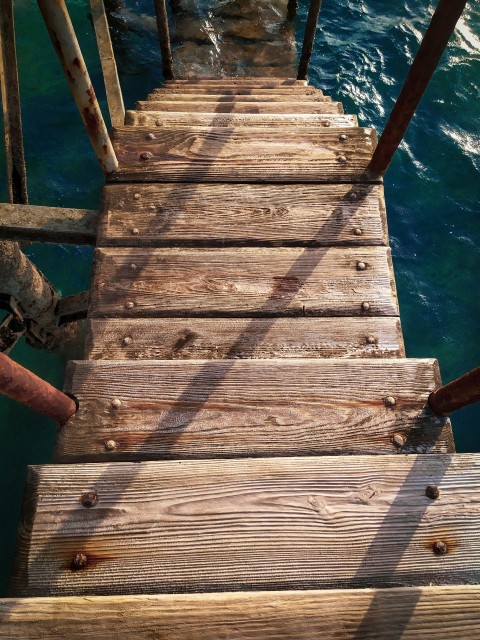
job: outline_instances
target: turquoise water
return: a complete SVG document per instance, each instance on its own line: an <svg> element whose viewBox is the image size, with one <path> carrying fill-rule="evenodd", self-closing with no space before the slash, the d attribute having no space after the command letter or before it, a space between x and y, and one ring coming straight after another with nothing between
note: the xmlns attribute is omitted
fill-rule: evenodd
<svg viewBox="0 0 480 640"><path fill-rule="evenodd" d="M479 296L480 246L480 138L478 132L480 109L478 82L480 75L480 8L472 4L464 16L402 146L385 179L390 234L407 352L411 357L438 357L445 382L480 364ZM418 0L400 2L324 0L318 36L312 60L310 82L344 102L346 112L359 113L362 124L382 129L435 5ZM16 26L30 203L97 209L103 181L37 8L30 0L16 0ZM2 564L0 571L0 594L4 593L12 559L26 464L48 463L55 436L55 424L4 398L0 398L0 416L2 485L4 498L0 504ZM162 81L158 51L151 20L142 19L122 36L116 51L127 109ZM92 249L33 244L25 250L64 296L89 288ZM68 5L102 109L107 113L99 61L86 0L69 0ZM60 387L66 359L82 356L78 343L58 353L38 352L20 342L11 354L16 360ZM480 405L460 411L453 420L458 451L480 451ZM151 14L151 0L127 3L134 14ZM308 2L302 0L297 21L297 38L301 37ZM0 183L0 201L7 201L3 177ZM4 158L0 149L0 176L4 175ZM208 5L202 1L202 11L208 15Z"/></svg>

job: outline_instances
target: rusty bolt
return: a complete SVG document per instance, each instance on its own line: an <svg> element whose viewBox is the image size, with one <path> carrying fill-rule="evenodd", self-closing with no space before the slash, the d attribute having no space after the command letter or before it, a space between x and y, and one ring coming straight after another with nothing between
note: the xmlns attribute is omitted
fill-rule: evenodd
<svg viewBox="0 0 480 640"><path fill-rule="evenodd" d="M348 137L346 134L342 134L340 135L339 136L339 140L342 141L346 141Z"/></svg>
<svg viewBox="0 0 480 640"><path fill-rule="evenodd" d="M123 338L122 342L123 346L127 346L131 344L132 342L132 338L129 336L127 336Z"/></svg>
<svg viewBox="0 0 480 640"><path fill-rule="evenodd" d="M113 409L118 409L120 408L122 403L121 402L118 398L113 398L115 399L112 399L110 404Z"/></svg>
<svg viewBox="0 0 480 640"><path fill-rule="evenodd" d="M435 555L446 555L448 552L448 546L444 541L438 540L439 541L435 541L432 548Z"/></svg>
<svg viewBox="0 0 480 640"><path fill-rule="evenodd" d="M362 261L358 261L356 267L358 271L362 271L366 270L366 263Z"/></svg>
<svg viewBox="0 0 480 640"><path fill-rule="evenodd" d="M395 397L391 396L387 396L384 400L384 403L386 407L391 408L395 407L396 403L396 401Z"/></svg>
<svg viewBox="0 0 480 640"><path fill-rule="evenodd" d="M139 158L140 160L144 160L145 161L151 159L153 156L153 154L149 152L142 152L141 154L140 152Z"/></svg>
<svg viewBox="0 0 480 640"><path fill-rule="evenodd" d="M331 122L329 121L322 121L322 126L327 127L331 126Z"/></svg>
<svg viewBox="0 0 480 640"><path fill-rule="evenodd" d="M365 301L363 303L362 301L361 307L363 311L369 311L371 307L370 303Z"/></svg>
<svg viewBox="0 0 480 640"><path fill-rule="evenodd" d="M153 133L149 133L146 135L146 139L149 140L153 140L155 139L155 135Z"/></svg>
<svg viewBox="0 0 480 640"><path fill-rule="evenodd" d="M342 155L337 157L337 161L340 163L345 163L347 162L347 158L344 156Z"/></svg>
<svg viewBox="0 0 480 640"><path fill-rule="evenodd" d="M377 339L376 337L372 335L368 335L366 338L366 344L368 344L372 345L377 344Z"/></svg>
<svg viewBox="0 0 480 640"><path fill-rule="evenodd" d="M134 302L130 301L129 301L125 303L125 308L129 310L133 309L135 305Z"/></svg>
<svg viewBox="0 0 480 640"><path fill-rule="evenodd" d="M141 198L141 194L139 193L135 193L134 195L134 199L137 200L139 200Z"/></svg>
<svg viewBox="0 0 480 640"><path fill-rule="evenodd" d="M363 235L362 234L362 230L359 228L355 228L353 231L354 235L359 236Z"/></svg>
<svg viewBox="0 0 480 640"><path fill-rule="evenodd" d="M359 199L359 195L357 192L353 191L351 191L348 195L348 199L352 201L358 200Z"/></svg>
<svg viewBox="0 0 480 640"><path fill-rule="evenodd" d="M115 441L111 439L109 440L107 440L104 444L105 448L107 451L111 451L115 450L117 445Z"/></svg>
<svg viewBox="0 0 480 640"><path fill-rule="evenodd" d="M81 497L81 504L86 508L91 508L95 506L98 502L98 496L96 492L92 491L93 492L88 492L83 494Z"/></svg>
<svg viewBox="0 0 480 640"><path fill-rule="evenodd" d="M138 235L139 233L139 229L135 227L131 229L132 236L133 235Z"/></svg>
<svg viewBox="0 0 480 640"><path fill-rule="evenodd" d="M399 433L395 433L392 439L392 442L396 447L401 448L405 446L406 441L405 437L401 434Z"/></svg>
<svg viewBox="0 0 480 640"><path fill-rule="evenodd" d="M82 569L86 567L88 563L88 559L86 555L82 553L77 553L72 559L71 566L73 570L78 570Z"/></svg>
<svg viewBox="0 0 480 640"><path fill-rule="evenodd" d="M426 488L425 495L429 498L433 500L438 498L439 496L439 490L437 486L433 485L428 485Z"/></svg>

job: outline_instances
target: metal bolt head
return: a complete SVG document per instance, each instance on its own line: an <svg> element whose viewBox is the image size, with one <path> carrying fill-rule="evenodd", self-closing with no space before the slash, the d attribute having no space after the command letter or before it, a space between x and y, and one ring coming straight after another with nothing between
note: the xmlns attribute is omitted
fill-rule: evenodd
<svg viewBox="0 0 480 640"><path fill-rule="evenodd" d="M342 141L343 141L347 140L348 136L346 134L343 134L339 135L339 140Z"/></svg>
<svg viewBox="0 0 480 640"><path fill-rule="evenodd" d="M358 261L356 267L358 271L362 271L366 270L366 263L362 261Z"/></svg>
<svg viewBox="0 0 480 640"><path fill-rule="evenodd" d="M123 338L122 343L123 346L127 346L131 344L132 342L132 338L129 336L127 336Z"/></svg>
<svg viewBox="0 0 480 640"><path fill-rule="evenodd" d="M392 437L392 442L397 448L401 448L405 446L406 440L404 436L401 434L397 433Z"/></svg>
<svg viewBox="0 0 480 640"><path fill-rule="evenodd" d="M361 236L362 234L362 230L359 228L354 228L353 233L356 236Z"/></svg>
<svg viewBox="0 0 480 640"><path fill-rule="evenodd" d="M425 495L429 498L433 500L438 498L439 496L439 490L437 486L433 485L428 485L426 488Z"/></svg>
<svg viewBox="0 0 480 640"><path fill-rule="evenodd" d="M322 121L321 125L325 127L329 127L331 126L331 122L329 121Z"/></svg>
<svg viewBox="0 0 480 640"><path fill-rule="evenodd" d="M88 563L88 559L86 555L83 553L79 553L75 555L74 555L72 559L71 566L73 570L78 570L82 569L86 567Z"/></svg>
<svg viewBox="0 0 480 640"><path fill-rule="evenodd" d="M137 269L137 265L135 263L131 263L130 266L131 269L135 271Z"/></svg>
<svg viewBox="0 0 480 640"><path fill-rule="evenodd" d="M84 493L81 497L81 504L86 508L91 508L95 506L98 502L98 496L96 492L92 491L93 492L88 492Z"/></svg>
<svg viewBox="0 0 480 640"><path fill-rule="evenodd" d="M439 540L434 542L432 549L435 555L446 555L448 552L448 545L443 541Z"/></svg>
<svg viewBox="0 0 480 640"><path fill-rule="evenodd" d="M363 303L362 301L361 307L363 311L369 311L371 307L370 303L366 301L364 301Z"/></svg>
<svg viewBox="0 0 480 640"><path fill-rule="evenodd" d="M134 195L134 199L137 200L139 200L141 197L140 193L135 193Z"/></svg>
<svg viewBox="0 0 480 640"><path fill-rule="evenodd" d="M377 344L377 339L376 337L372 335L368 335L366 338L366 344L373 345Z"/></svg>
<svg viewBox="0 0 480 640"><path fill-rule="evenodd" d="M110 404L113 409L118 409L120 408L122 404L120 400L117 398L113 398L115 399L112 399Z"/></svg>
<svg viewBox="0 0 480 640"><path fill-rule="evenodd" d="M105 441L104 445L106 450L108 451L112 451L116 449L117 443L112 439Z"/></svg>
<svg viewBox="0 0 480 640"><path fill-rule="evenodd" d="M144 160L145 161L151 159L153 156L153 154L149 152L142 152L141 154L140 152L139 158L140 160Z"/></svg>
<svg viewBox="0 0 480 640"><path fill-rule="evenodd" d="M395 407L396 403L396 401L395 397L391 396L387 396L384 400L384 403L386 407L391 408Z"/></svg>
<svg viewBox="0 0 480 640"><path fill-rule="evenodd" d="M138 235L139 233L139 229L135 227L131 229L132 236L133 235Z"/></svg>
<svg viewBox="0 0 480 640"><path fill-rule="evenodd" d="M359 194L355 191L351 191L351 192L347 194L348 199L352 201L355 201L359 199Z"/></svg>
<svg viewBox="0 0 480 640"><path fill-rule="evenodd" d="M157 209L158 208L154 205L152 204L148 206L148 209L152 211L156 211Z"/></svg>
<svg viewBox="0 0 480 640"><path fill-rule="evenodd" d="M153 140L155 139L155 135L153 133L149 133L146 135L146 139L149 140Z"/></svg>
<svg viewBox="0 0 480 640"><path fill-rule="evenodd" d="M342 155L337 157L337 161L340 163L345 163L347 162L347 158L344 156Z"/></svg>
<svg viewBox="0 0 480 640"><path fill-rule="evenodd" d="M134 302L130 301L129 301L125 303L125 308L129 310L133 309L135 305Z"/></svg>

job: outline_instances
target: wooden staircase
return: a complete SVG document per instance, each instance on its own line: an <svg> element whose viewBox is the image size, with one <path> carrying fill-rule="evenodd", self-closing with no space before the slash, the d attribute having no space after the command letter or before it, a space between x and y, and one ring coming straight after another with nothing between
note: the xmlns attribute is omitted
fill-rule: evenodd
<svg viewBox="0 0 480 640"><path fill-rule="evenodd" d="M125 126L112 132L120 167L105 186L96 255L86 360L69 364L65 389L79 400L79 411L59 432L54 465L30 467L12 593L16 599L0 602L1 637L18 638L275 639L480 638L479 582L480 456L455 455L450 422L425 408L430 393L441 384L436 361L405 358L388 238L382 181L367 168L377 139L339 104L302 81L267 78L170 81L127 114Z"/></svg>

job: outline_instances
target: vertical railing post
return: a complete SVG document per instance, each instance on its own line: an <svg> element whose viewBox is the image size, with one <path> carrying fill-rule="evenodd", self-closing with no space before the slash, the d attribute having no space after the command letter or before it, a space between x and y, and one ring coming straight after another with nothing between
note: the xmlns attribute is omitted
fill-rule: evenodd
<svg viewBox="0 0 480 640"><path fill-rule="evenodd" d="M306 79L313 47L322 0L311 0L308 13L301 56L297 75L297 79L302 80Z"/></svg>
<svg viewBox="0 0 480 640"><path fill-rule="evenodd" d="M291 21L295 18L298 8L298 0L288 0L287 11L287 19Z"/></svg>
<svg viewBox="0 0 480 640"><path fill-rule="evenodd" d="M0 0L0 78L7 171L7 182L10 202L17 204L28 204L27 182L23 142L20 99L16 50L14 24L13 0Z"/></svg>
<svg viewBox="0 0 480 640"><path fill-rule="evenodd" d="M164 78L168 80L173 79L173 60L172 56L166 4L166 0L154 0L157 27L161 53L163 74Z"/></svg>
<svg viewBox="0 0 480 640"><path fill-rule="evenodd" d="M371 174L384 175L409 125L412 118L436 68L466 4L466 0L440 0L436 10L409 72L373 155L369 168Z"/></svg>
<svg viewBox="0 0 480 640"><path fill-rule="evenodd" d="M91 82L64 0L37 0L52 41L63 68L71 90L91 142L101 166L106 174L110 174L118 168L118 162L102 115Z"/></svg>

